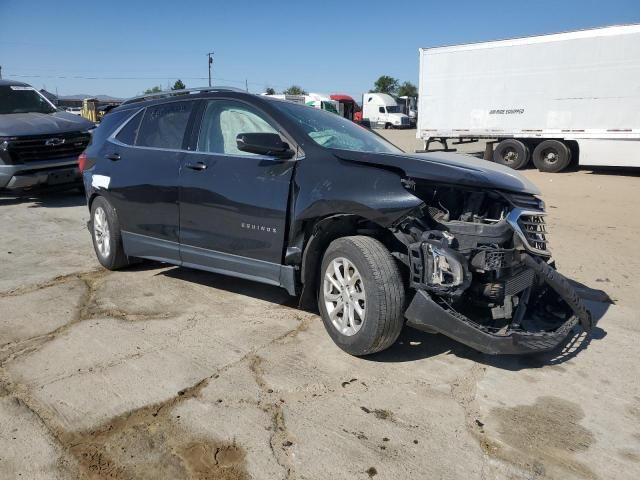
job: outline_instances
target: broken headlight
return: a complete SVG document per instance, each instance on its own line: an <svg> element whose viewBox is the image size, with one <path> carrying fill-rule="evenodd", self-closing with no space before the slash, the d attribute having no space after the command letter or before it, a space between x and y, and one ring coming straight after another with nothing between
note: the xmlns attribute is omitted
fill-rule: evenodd
<svg viewBox="0 0 640 480"><path fill-rule="evenodd" d="M427 284L431 286L454 287L461 285L464 280L464 270L462 264L446 249L427 243L423 244L426 268L425 280Z"/></svg>

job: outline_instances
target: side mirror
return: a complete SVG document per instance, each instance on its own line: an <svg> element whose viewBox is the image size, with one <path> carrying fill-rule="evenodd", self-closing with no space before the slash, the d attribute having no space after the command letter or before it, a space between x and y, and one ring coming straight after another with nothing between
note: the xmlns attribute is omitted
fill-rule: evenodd
<svg viewBox="0 0 640 480"><path fill-rule="evenodd" d="M295 152L290 148L288 143L282 141L279 135L274 133L240 133L236 138L237 148L241 151L263 155L271 156L282 159L290 159L294 156Z"/></svg>

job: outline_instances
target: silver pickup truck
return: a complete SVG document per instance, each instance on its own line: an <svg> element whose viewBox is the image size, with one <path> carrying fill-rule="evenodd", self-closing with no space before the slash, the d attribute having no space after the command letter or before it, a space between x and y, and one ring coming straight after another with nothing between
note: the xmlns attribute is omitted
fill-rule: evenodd
<svg viewBox="0 0 640 480"><path fill-rule="evenodd" d="M91 138L90 130L96 126L83 118L64 111L58 111L55 106L35 89L24 83L7 80L0 80L0 190L12 190L79 182L81 177L77 165L78 155L85 149Z"/></svg>

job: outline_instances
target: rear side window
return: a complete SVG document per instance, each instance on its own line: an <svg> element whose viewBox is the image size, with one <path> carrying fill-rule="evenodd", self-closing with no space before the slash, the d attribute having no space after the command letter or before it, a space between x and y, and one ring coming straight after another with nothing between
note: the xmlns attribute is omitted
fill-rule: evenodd
<svg viewBox="0 0 640 480"><path fill-rule="evenodd" d="M116 139L121 142L128 145L134 145L136 140L139 129L144 111L141 111L132 118L120 131L116 136ZM105 119L109 117L108 115Z"/></svg>
<svg viewBox="0 0 640 480"><path fill-rule="evenodd" d="M131 111L125 111L117 111L111 112L107 115L106 115L92 135L91 145L101 145L122 123L124 121L131 115Z"/></svg>
<svg viewBox="0 0 640 480"><path fill-rule="evenodd" d="M183 141L189 117L193 107L193 101L180 101L148 107L145 111L135 144L139 146L151 147L169 149L182 149Z"/></svg>

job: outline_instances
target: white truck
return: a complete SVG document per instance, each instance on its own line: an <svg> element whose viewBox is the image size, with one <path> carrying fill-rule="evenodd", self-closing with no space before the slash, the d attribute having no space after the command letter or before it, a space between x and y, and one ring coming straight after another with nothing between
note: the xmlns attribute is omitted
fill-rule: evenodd
<svg viewBox="0 0 640 480"><path fill-rule="evenodd" d="M333 113L340 114L338 109L339 103L327 96L322 94L313 93L297 95L285 94L272 94L262 93L261 95L288 101L328 111Z"/></svg>
<svg viewBox="0 0 640 480"><path fill-rule="evenodd" d="M400 108L392 96L384 93L364 93L362 103L362 122L369 125L374 128L410 128L410 123L409 117L401 112Z"/></svg>
<svg viewBox="0 0 640 480"><path fill-rule="evenodd" d="M539 171L560 172L576 158L580 165L601 166L640 167L640 25L625 25L473 44L420 49L418 139L423 139L425 151L434 142L439 142L448 150L447 140L464 143L485 139L495 140L485 152L485 158L517 169L525 167L531 158Z"/></svg>

